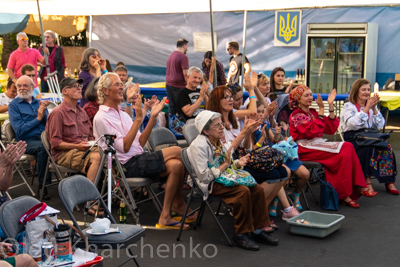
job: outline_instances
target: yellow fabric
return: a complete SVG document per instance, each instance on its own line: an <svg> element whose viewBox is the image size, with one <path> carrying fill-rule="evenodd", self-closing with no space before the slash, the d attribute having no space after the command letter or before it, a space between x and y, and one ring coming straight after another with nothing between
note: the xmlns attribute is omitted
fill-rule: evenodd
<svg viewBox="0 0 400 267"><path fill-rule="evenodd" d="M398 108L400 108L400 91L381 91L379 93L381 104L382 106L387 108L390 110L394 110Z"/></svg>
<svg viewBox="0 0 400 267"><path fill-rule="evenodd" d="M73 36L86 29L86 25L88 20L86 16L66 16L46 15L42 15L42 18L44 31L51 30L64 37L68 37ZM25 32L32 35L40 36L41 34L39 18L37 14L30 16L27 26L24 31Z"/></svg>
<svg viewBox="0 0 400 267"><path fill-rule="evenodd" d="M142 87L149 88L165 88L166 85L165 82L159 82L155 83L143 84L139 85Z"/></svg>
<svg viewBox="0 0 400 267"><path fill-rule="evenodd" d="M1 113L0 114L0 122L2 122L8 119L9 119L9 114Z"/></svg>

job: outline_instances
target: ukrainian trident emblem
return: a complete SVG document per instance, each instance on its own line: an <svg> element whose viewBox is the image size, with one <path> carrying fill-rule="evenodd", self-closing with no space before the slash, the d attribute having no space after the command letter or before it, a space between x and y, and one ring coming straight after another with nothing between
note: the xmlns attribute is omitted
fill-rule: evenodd
<svg viewBox="0 0 400 267"><path fill-rule="evenodd" d="M275 35L274 46L300 46L300 42L301 16L301 11L276 11L275 28Z"/></svg>

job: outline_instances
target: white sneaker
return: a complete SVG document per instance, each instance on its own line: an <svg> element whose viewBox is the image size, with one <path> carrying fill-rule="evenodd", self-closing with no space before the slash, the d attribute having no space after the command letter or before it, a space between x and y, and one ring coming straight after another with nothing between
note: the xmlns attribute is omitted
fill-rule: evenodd
<svg viewBox="0 0 400 267"><path fill-rule="evenodd" d="M282 210L283 215L282 216L282 220L286 221L287 220L300 214L300 213L297 209L292 206L290 207L290 212L285 212Z"/></svg>

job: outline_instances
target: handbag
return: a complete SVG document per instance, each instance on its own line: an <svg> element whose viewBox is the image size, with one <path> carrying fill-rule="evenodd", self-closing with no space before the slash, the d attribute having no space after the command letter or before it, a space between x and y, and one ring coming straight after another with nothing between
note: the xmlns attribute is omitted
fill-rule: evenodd
<svg viewBox="0 0 400 267"><path fill-rule="evenodd" d="M225 171L221 172L220 176L213 181L217 182L227 187L231 187L239 185L244 185L248 187L252 187L256 185L257 185L257 183L250 173L244 170L236 168L237 167L232 167L232 163ZM214 158L212 162L208 163L208 167L211 168L218 168L225 160L225 154L219 156Z"/></svg>
<svg viewBox="0 0 400 267"><path fill-rule="evenodd" d="M267 172L275 168L280 167L283 163L284 158L281 152L274 148L268 146L264 146L264 147L249 151L242 147L236 148L234 155L235 158L239 158L248 154L250 154L248 162L246 166L247 167L254 169L258 171L262 171Z"/></svg>
<svg viewBox="0 0 400 267"><path fill-rule="evenodd" d="M177 138L183 138L183 127L185 126L185 122L175 115L169 115L169 123L168 121L169 128L172 132Z"/></svg>
<svg viewBox="0 0 400 267"><path fill-rule="evenodd" d="M45 215L39 216L40 213L47 208L47 204L43 202L38 204L33 207L23 215L20 219L20 223L25 223L25 236L24 241L26 250L25 252L32 256L36 260L41 259L42 254L42 250L41 245L44 239L46 239L53 244L54 248L56 247L56 242L53 229L57 222L57 217L56 215L49 217ZM86 252L88 249L88 242L82 232L72 225L68 224L75 232L79 234L84 241L86 246Z"/></svg>
<svg viewBox="0 0 400 267"><path fill-rule="evenodd" d="M357 145L362 146L371 146L376 147L380 149L387 149L389 144L385 141L390 137L390 135L393 131L393 130L389 132L385 133L379 133L377 129L371 128L366 128L354 134L354 139Z"/></svg>
<svg viewBox="0 0 400 267"><path fill-rule="evenodd" d="M320 181L321 184L320 189L320 201L322 209L328 211L338 211L339 209L339 199L337 191L335 189L330 182L323 180L319 177L318 177Z"/></svg>

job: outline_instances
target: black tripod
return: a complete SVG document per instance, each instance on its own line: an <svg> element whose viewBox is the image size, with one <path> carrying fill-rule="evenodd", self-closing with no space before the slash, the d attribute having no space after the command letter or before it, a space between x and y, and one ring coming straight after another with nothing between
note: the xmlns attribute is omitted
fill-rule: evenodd
<svg viewBox="0 0 400 267"><path fill-rule="evenodd" d="M108 158L107 165L107 174L102 186L101 195L104 196L105 189L107 184L107 202L109 211L111 212L111 203L112 197L116 198L125 202L128 210L132 215L137 225L139 225L139 211L134 200L133 196L123 170L123 168L117 157L115 147L114 149L113 145L116 135L103 134L105 135L100 136L92 146L82 157L83 159L89 154L91 150L98 142L101 138L105 138L105 142L108 148L104 151L99 150L101 155L101 160L100 167L97 173L95 181L95 186L97 186L99 182L103 169L102 167L105 163L106 157ZM112 158L114 157L120 177L117 177L112 174ZM128 197L125 196L125 193L121 186L124 187Z"/></svg>

